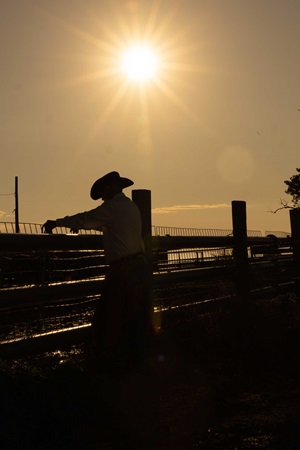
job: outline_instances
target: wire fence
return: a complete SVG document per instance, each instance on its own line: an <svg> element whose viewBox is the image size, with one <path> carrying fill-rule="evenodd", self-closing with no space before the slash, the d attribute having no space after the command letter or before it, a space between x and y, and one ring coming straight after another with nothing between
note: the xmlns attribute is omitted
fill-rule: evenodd
<svg viewBox="0 0 300 450"><path fill-rule="evenodd" d="M68 282L78 280L96 278L106 273L107 267L103 250L87 251L43 251L21 252L0 252L0 287L7 288L35 285L43 285L51 283Z"/></svg>
<svg viewBox="0 0 300 450"><path fill-rule="evenodd" d="M103 250L33 250L29 251L0 252L0 334L0 342L12 342L72 328L89 325L93 316L96 303L100 298L100 286L95 289L93 295L89 291L90 287L79 292L76 283L85 280L88 286L103 278L108 268L105 259ZM162 288L156 285L154 292L155 302L167 308L179 304L234 294L234 287L231 276L224 276L222 271L217 272L209 279L207 271L214 267L218 269L233 267L234 260L232 247L215 246L210 248L183 248L157 251L153 251L153 269L157 276L167 273L176 276ZM232 236L231 230L205 229L166 227L152 227L153 235L160 239L164 236L183 237L201 237L218 237L221 242L223 237ZM276 255L271 272L268 268L269 283L279 282L283 274L289 275L290 268L285 264L282 272ZM21 228L25 234L41 234L41 224L24 224ZM3 301L4 295L19 298L20 291L27 296L24 302L18 300L15 307L9 307L9 301ZM186 283L178 278L178 272L186 273L190 270L197 272L196 278ZM267 280L260 265L252 276L263 286ZM60 286L73 287L61 297L51 293L51 289ZM39 288L43 288L41 302L37 299L30 302L30 296ZM262 233L258 231L248 231L248 235L260 238ZM11 233L6 222L5 233ZM67 233L67 230L57 229L59 233ZM54 301L45 302L47 296ZM201 272L206 273L201 278Z"/></svg>
<svg viewBox="0 0 300 450"><path fill-rule="evenodd" d="M153 253L154 270L156 271L188 269L187 268L207 263L214 264L219 264L227 262L232 258L232 249L221 247L219 248L214 247L210 248L201 248L173 250L167 252L157 251ZM152 236L169 236L194 237L211 236L215 237L220 236L232 236L232 229L206 229L160 226L152 226ZM51 276L58 270L55 266L64 264L66 262L57 254L52 254L51 260L49 260L49 255L40 255L36 258L45 260L43 262L39 261L38 264L39 268L36 272L35 283L38 280L51 280ZM35 223L19 223L20 233L29 234L42 234L42 225ZM14 222L0 222L0 233L16 233L16 228ZM69 234L68 228L59 227L53 230L53 234ZM253 230L248 230L248 236L262 237L261 231ZM79 230L79 234L101 234L101 232L94 230ZM74 268L69 269L65 268L64 273L65 277L74 277ZM53 265L52 270L45 271L45 265L48 258L48 265ZM24 270L21 276L24 276ZM84 269L81 269L82 274Z"/></svg>

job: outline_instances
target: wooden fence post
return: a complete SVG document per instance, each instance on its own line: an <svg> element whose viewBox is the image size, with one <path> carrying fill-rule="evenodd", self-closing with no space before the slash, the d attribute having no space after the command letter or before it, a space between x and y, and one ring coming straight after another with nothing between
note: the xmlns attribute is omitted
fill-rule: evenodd
<svg viewBox="0 0 300 450"><path fill-rule="evenodd" d="M141 214L142 224L142 237L144 242L145 248L145 252L149 265L149 281L148 294L150 314L152 318L152 322L154 329L159 330L161 327L161 319L160 315L154 313L153 278L152 246L152 226L151 203L151 190L132 190L132 199L137 205L139 209Z"/></svg>
<svg viewBox="0 0 300 450"><path fill-rule="evenodd" d="M290 216L291 232L293 252L295 272L295 292L298 300L300 300L300 209L290 209Z"/></svg>
<svg viewBox="0 0 300 450"><path fill-rule="evenodd" d="M139 209L141 214L142 224L142 236L144 241L146 256L150 264L152 260L152 229L151 206L151 190L140 189L142 190L132 190L132 199L137 205Z"/></svg>
<svg viewBox="0 0 300 450"><path fill-rule="evenodd" d="M237 293L240 298L246 302L249 298L249 284L248 261L247 232L246 207L246 201L232 201L232 212L233 234L233 249L235 265L236 281Z"/></svg>

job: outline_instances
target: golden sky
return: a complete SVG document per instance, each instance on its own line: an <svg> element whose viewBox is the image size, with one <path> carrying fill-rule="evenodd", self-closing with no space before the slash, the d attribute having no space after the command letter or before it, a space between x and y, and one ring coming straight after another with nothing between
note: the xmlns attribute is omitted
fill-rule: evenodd
<svg viewBox="0 0 300 450"><path fill-rule="evenodd" d="M93 181L114 169L135 181L134 189L148 189L152 191L153 225L206 228L231 228L231 200L247 201L248 229L289 231L288 210L273 214L268 211L279 208L281 198L288 200L283 181L295 174L299 166L300 122L300 2L296 0L69 0L1 0L0 5L1 60L0 89L1 162L0 167L0 221L13 221L14 198L13 194L15 175L19 180L20 221L38 223L90 209L98 205L88 197ZM160 62L156 76L144 83L129 80L120 69L121 56L132 44L150 45ZM124 192L131 196L131 187Z"/></svg>

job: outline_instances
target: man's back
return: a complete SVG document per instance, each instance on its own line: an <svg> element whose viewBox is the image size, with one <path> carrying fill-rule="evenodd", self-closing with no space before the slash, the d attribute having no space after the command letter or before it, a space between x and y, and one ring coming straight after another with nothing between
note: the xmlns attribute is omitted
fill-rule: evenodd
<svg viewBox="0 0 300 450"><path fill-rule="evenodd" d="M141 219L139 210L136 204L122 193L120 193L111 199L103 203L99 208L103 213L105 209L107 219L102 226L104 237L104 244L107 261L110 262L120 259L127 256L136 254L144 251L141 235Z"/></svg>

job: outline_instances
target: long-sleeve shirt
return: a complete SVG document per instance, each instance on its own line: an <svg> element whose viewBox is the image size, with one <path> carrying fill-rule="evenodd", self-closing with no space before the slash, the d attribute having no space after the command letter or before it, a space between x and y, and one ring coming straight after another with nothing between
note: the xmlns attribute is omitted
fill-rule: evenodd
<svg viewBox="0 0 300 450"><path fill-rule="evenodd" d="M104 248L107 262L110 263L118 260L124 257L144 252L143 241L141 235L141 219L140 212L136 204L127 197L123 193L119 193L111 199L104 202L99 206L91 210L62 218L56 219L56 226L61 226L76 230L81 229L91 229L98 230L103 232Z"/></svg>

